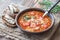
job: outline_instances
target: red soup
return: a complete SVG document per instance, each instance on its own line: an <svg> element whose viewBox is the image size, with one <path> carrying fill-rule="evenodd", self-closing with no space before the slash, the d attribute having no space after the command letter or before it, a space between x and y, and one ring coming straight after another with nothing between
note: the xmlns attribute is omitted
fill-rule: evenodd
<svg viewBox="0 0 60 40"><path fill-rule="evenodd" d="M30 12L25 12L24 14L19 17L18 22L18 23L22 28L23 29L30 32L39 32L43 31L48 28L51 24L52 21L51 21L50 17L46 15L43 19L42 16L44 12L36 11L28 11Z"/></svg>

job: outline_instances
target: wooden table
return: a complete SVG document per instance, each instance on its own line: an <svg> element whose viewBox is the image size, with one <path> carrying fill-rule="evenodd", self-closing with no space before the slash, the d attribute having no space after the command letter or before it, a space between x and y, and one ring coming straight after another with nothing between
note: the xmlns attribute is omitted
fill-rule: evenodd
<svg viewBox="0 0 60 40"><path fill-rule="evenodd" d="M5 15L2 13L5 8L11 3L15 3L19 5L22 4L20 5L26 6L30 6L30 7L34 5L35 4L31 4L34 3L33 1L35 0L33 0L32 3L30 3L29 2L31 2L31 1L27 0L28 2L30 4L32 5L29 5L26 3L26 0L6 0L0 0L0 6L1 4L0 9L0 40L51 40L49 39L54 40L60 40L60 28L59 23L60 25L59 21L60 23L60 14L59 16L60 12L60 10L58 13L54 14L53 13L55 20L55 25L48 31L44 33L40 34L36 35L38 34L27 34L21 31L18 27L16 28L10 28L5 25L2 23L2 18L1 20L2 15ZM24 7L20 7L20 9L24 9ZM57 29L57 30L56 31L56 29Z"/></svg>

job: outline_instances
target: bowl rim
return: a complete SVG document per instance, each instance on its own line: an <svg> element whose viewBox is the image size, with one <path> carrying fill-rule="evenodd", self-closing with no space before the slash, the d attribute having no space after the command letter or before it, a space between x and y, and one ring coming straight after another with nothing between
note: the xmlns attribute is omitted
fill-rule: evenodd
<svg viewBox="0 0 60 40"><path fill-rule="evenodd" d="M45 10L37 8L29 8L27 9L26 9L17 14L16 19L15 17L16 24L18 27L20 29L25 32L32 33L41 33L46 31L50 29L51 27L52 29L52 25L53 26L55 21L54 17L50 12L49 14L50 16L48 17L52 16L52 20L51 18L52 22L51 25L46 29L40 32L32 32L25 30L20 26L19 27L18 20L19 15L21 15L21 13L26 12L30 10L31 12L33 10L45 12Z"/></svg>

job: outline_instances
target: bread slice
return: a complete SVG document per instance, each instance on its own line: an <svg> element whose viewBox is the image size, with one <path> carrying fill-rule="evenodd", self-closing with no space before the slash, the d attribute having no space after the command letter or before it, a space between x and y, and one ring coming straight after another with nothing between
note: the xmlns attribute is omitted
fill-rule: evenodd
<svg viewBox="0 0 60 40"><path fill-rule="evenodd" d="M16 27L16 23L14 22L13 24L10 20L9 22L10 19L9 19L4 16L6 15L2 16L2 21L9 27ZM6 21L6 19L7 19L7 20Z"/></svg>

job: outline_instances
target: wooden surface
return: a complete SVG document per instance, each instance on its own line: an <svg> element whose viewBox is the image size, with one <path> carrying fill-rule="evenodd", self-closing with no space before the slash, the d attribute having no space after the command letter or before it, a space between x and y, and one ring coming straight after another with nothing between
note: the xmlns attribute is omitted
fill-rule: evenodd
<svg viewBox="0 0 60 40"><path fill-rule="evenodd" d="M54 26L49 30L48 31L40 34L28 34L21 31L18 27L17 28L9 28L9 27L7 27L6 25L3 24L1 17L2 15L5 15L3 14L3 11L10 3L15 3L19 5L20 10L27 8L27 7L22 7L21 5L23 5L23 6L29 6L29 7L33 6L34 4L33 4L34 3L34 0L32 1L31 5L29 5L26 3L28 0L18 0L16 1L16 0L2 0L2 1L0 1L0 4L1 6L0 6L0 40L48 40L51 39L51 40L60 40L60 27L58 26L60 21L60 15L59 16L60 12L57 13L56 14L53 14L55 19L55 23ZM29 2L31 2L31 1L28 2L30 4ZM56 30L57 28L58 30ZM22 4L20 5L20 4Z"/></svg>

